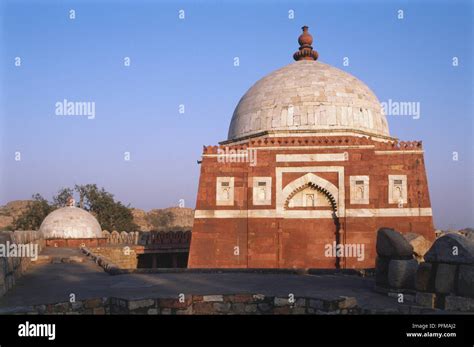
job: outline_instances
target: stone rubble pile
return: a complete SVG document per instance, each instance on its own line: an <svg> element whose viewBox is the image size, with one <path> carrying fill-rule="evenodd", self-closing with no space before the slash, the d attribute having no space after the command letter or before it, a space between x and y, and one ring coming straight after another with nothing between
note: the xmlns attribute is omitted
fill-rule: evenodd
<svg viewBox="0 0 474 347"><path fill-rule="evenodd" d="M410 295L414 294L415 304L423 307L443 309L450 311L459 311L474 312L474 242L462 234L448 233L438 238L428 250L428 243L421 236L414 234L403 235L392 229L382 227L377 234L376 287Z"/></svg>
<svg viewBox="0 0 474 347"><path fill-rule="evenodd" d="M414 250L412 245L399 233L392 229L386 228L381 228L377 234L376 253L377 251L376 266L376 284L383 287L413 289L418 262L414 259L413 254Z"/></svg>

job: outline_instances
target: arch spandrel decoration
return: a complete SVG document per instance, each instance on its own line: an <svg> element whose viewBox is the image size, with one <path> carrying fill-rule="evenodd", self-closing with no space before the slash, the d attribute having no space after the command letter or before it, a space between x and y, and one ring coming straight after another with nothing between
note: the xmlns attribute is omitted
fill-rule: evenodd
<svg viewBox="0 0 474 347"><path fill-rule="evenodd" d="M283 189L282 194L285 198L284 204L284 208L287 210L290 199L296 194L303 189L310 187L324 194L327 198L333 210L337 213L338 205L339 190L335 185L328 181L312 173L307 173L301 177L296 179L288 184Z"/></svg>
<svg viewBox="0 0 474 347"><path fill-rule="evenodd" d="M291 200L295 195L304 190L307 188L310 188L322 194L328 201L333 211L337 212L337 205L336 198L327 190L311 182L310 182L296 189L291 193L287 197L285 201L284 207L287 209L291 207L289 205Z"/></svg>

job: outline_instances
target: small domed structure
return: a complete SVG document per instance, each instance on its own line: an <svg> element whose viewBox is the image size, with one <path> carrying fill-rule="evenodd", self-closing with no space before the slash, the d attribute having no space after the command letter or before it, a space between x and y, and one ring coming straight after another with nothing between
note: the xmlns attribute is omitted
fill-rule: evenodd
<svg viewBox="0 0 474 347"><path fill-rule="evenodd" d="M100 225L95 217L84 209L72 206L68 206L66 207L60 208L50 213L43 221L40 227L40 230L43 234L45 239L77 239L102 238L102 230Z"/></svg>

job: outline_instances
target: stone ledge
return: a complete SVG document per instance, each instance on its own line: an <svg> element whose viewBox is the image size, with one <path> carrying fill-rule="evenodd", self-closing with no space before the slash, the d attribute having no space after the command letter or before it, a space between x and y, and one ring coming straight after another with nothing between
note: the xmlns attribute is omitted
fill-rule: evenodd
<svg viewBox="0 0 474 347"><path fill-rule="evenodd" d="M143 274L166 273L245 273L268 274L284 274L307 275L334 275L338 274L349 275L364 277L372 277L375 270L370 268L368 269L296 269L282 268L278 269L270 268L149 268L127 269L122 269L117 267L116 271L108 272L112 275L131 274ZM94 260L99 256L90 251L85 248L84 253L89 256Z"/></svg>
<svg viewBox="0 0 474 347"><path fill-rule="evenodd" d="M106 258L96 254L91 251L86 247L81 247L81 251L87 256L88 256L98 265L104 269L104 271L112 275L117 274L118 271L121 270L117 265L111 262Z"/></svg>

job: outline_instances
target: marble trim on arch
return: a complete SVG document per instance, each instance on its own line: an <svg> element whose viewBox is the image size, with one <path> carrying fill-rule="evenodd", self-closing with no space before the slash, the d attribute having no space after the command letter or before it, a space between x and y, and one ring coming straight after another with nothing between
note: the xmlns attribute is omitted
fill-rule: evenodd
<svg viewBox="0 0 474 347"><path fill-rule="evenodd" d="M337 211L336 213L339 218L344 217L345 211L344 166L319 166L317 167L276 167L276 217L284 218L289 215L288 212L284 207L287 196L295 189L296 189L303 184L313 181L313 183L317 184L326 189L332 194L336 201ZM307 174L292 182L284 188L282 186L282 179L283 173L293 173L296 172L302 172ZM314 172L338 172L338 188L330 182L315 175Z"/></svg>

